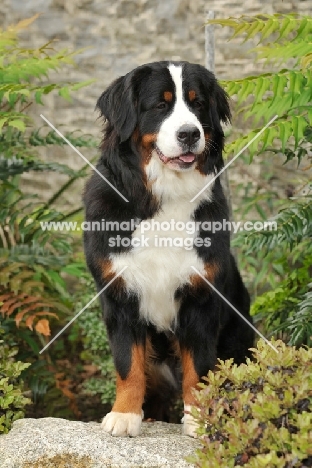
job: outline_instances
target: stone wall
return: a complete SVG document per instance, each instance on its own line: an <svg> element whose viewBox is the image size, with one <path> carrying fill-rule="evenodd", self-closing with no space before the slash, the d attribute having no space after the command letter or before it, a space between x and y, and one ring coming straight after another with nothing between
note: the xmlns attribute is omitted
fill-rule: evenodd
<svg viewBox="0 0 312 468"><path fill-rule="evenodd" d="M247 3L227 0L191 0L116 0L112 2L108 0L0 0L0 26L4 27L39 12L43 13L23 36L23 42L26 47L35 47L57 38L57 48L65 47L74 50L87 47L77 58L77 67L57 75L52 79L60 80L73 79L78 81L93 78L97 80L92 86L79 90L71 104L56 96L46 98L44 108L36 106L32 111L39 126L43 123L38 116L41 112L62 131L80 129L84 132L100 137L100 123L94 110L96 100L105 87L115 78L125 73L140 64L152 61L166 59L186 60L205 64L204 33L205 7L214 10L217 17L239 16L243 14L282 12L291 12L310 13L312 4L312 0L278 0L273 3L267 0L251 0ZM252 43L241 44L237 41L227 42L231 31L227 28L216 27L215 34L216 60L215 69L218 79L238 77L258 71L251 55L246 53ZM45 151L43 157L49 160L67 161L73 168L80 167L84 163L70 148ZM48 194L59 186L60 178L52 174L50 180L43 180L36 178L36 189ZM29 190L33 190L33 175L29 175L25 182ZM77 200L66 200L71 204L76 204ZM92 155L89 150L87 156Z"/></svg>

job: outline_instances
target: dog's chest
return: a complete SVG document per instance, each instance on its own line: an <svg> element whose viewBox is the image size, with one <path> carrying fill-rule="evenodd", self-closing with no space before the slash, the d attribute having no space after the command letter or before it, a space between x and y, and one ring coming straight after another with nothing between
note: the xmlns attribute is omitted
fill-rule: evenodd
<svg viewBox="0 0 312 468"><path fill-rule="evenodd" d="M179 301L174 298L176 290L189 282L194 272L192 265L204 274L204 266L193 245L194 240L197 236L196 226L192 215L201 201L211 196L211 190L206 191L194 204L189 201L207 182L207 178L194 174L197 180L187 178L177 181L173 177L172 181L162 179L162 174L158 172L156 182L154 186L154 193L163 191L163 201L161 209L153 218L143 221L133 233L131 237L140 239L140 245L125 253L111 256L111 261L116 272L127 266L122 276L128 290L134 292L139 296L141 317L161 330L173 329L179 308ZM168 171L163 176L167 177Z"/></svg>
<svg viewBox="0 0 312 468"><path fill-rule="evenodd" d="M197 232L191 233L190 202L180 205L179 210L174 204L164 205L162 210L152 219L146 221L137 228L131 237L140 239L141 244L125 254L117 255L112 258L114 269L118 273L125 265L127 268L122 275L128 289L138 294L140 302L140 316L153 324L160 330L167 330L173 327L179 307L178 301L174 298L176 290L190 281L190 277L193 273L192 265L203 272L203 263L198 257L192 245ZM188 233L184 228L182 231L182 226L189 226Z"/></svg>

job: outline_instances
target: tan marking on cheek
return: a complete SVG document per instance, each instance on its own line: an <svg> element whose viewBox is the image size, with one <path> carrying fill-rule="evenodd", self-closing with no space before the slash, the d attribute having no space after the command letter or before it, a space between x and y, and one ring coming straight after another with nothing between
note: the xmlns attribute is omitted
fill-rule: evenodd
<svg viewBox="0 0 312 468"><path fill-rule="evenodd" d="M146 383L144 370L145 360L145 351L143 345L134 345L132 349L131 364L130 371L126 379L123 380L117 372L117 378L116 399L112 409L113 412L130 413L141 414L144 399Z"/></svg>
<svg viewBox="0 0 312 468"><path fill-rule="evenodd" d="M151 158L153 149L154 149L154 144L157 138L157 134L156 133L153 133L149 134L145 134L142 136L141 143L141 151L142 159L143 171L145 167L149 162Z"/></svg>
<svg viewBox="0 0 312 468"><path fill-rule="evenodd" d="M189 98L190 102L194 101L196 97L196 94L194 90L190 90L188 93Z"/></svg>
<svg viewBox="0 0 312 468"><path fill-rule="evenodd" d="M200 379L195 369L193 358L190 352L185 349L181 349L181 354L183 374L182 388L183 392L183 398L184 404L190 405L194 404L193 390L198 384Z"/></svg>
<svg viewBox="0 0 312 468"><path fill-rule="evenodd" d="M164 100L167 102L171 102L173 98L172 92L168 91L164 92Z"/></svg>
<svg viewBox="0 0 312 468"><path fill-rule="evenodd" d="M157 138L157 134L153 133L149 134L144 134L142 137L142 145L145 147L151 147L151 145L155 142Z"/></svg>

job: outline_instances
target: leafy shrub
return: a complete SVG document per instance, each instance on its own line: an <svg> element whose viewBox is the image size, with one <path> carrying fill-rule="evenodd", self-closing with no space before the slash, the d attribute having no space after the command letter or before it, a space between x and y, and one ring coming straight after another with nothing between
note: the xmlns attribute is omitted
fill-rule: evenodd
<svg viewBox="0 0 312 468"><path fill-rule="evenodd" d="M67 191L74 181L86 174L86 167L77 172L65 165L40 161L37 148L51 145L63 145L64 141L50 133L43 135L34 128L28 109L33 103L42 104L42 97L56 90L64 98L69 98L69 92L75 90L89 83L51 83L44 85L40 80L47 77L48 73L65 65L73 64L73 54L66 51L55 52L49 43L40 48L26 50L18 45L18 32L27 27L36 19L37 16L23 21L5 31L0 31L0 127L2 131L0 139L0 173L1 177L0 196L2 202L0 212L0 299L2 315L15 318L16 326L26 325L30 330L35 329L40 335L50 336L49 319L58 317L61 312L66 313L70 304L70 297L66 290L66 284L60 273L66 273L66 266L69 262L72 252L70 238L60 233L52 236L50 231L43 231L40 226L40 221L62 221L70 215L60 213L51 206L66 188ZM21 175L30 171L55 171L69 176L70 180L46 202L40 201L36 195L25 195L21 188ZM68 139L77 146L92 144L85 138L75 138L71 135ZM77 264L76 271L72 265L70 271L79 275L79 269Z"/></svg>
<svg viewBox="0 0 312 468"><path fill-rule="evenodd" d="M30 365L30 364L14 360L17 350L10 348L0 340L0 433L6 433L10 430L11 426L14 421L23 417L24 415L24 407L32 401L24 397L22 392L23 384L20 378L20 373ZM0 328L0 337L3 332Z"/></svg>
<svg viewBox="0 0 312 468"><path fill-rule="evenodd" d="M195 392L197 402L193 412L199 424L202 446L191 460L199 468L230 468L236 466L245 466L249 468L300 468L312 466L312 349L288 347L281 341L272 341L278 353L260 339L257 349L253 349L254 361L249 360L240 366L234 365L231 360L220 362L216 372L209 371L206 384L201 384L201 389Z"/></svg>
<svg viewBox="0 0 312 468"><path fill-rule="evenodd" d="M98 300L96 300L84 311L78 319L75 325L78 328L81 335L83 349L80 355L81 361L93 366L97 369L95 374L86 379L83 385L83 391L90 395L99 395L103 404L113 404L115 397L115 381L116 375L106 330ZM94 281L90 276L85 275L84 280L81 280L81 291L84 291L77 297L76 308L76 314L96 295Z"/></svg>
<svg viewBox="0 0 312 468"><path fill-rule="evenodd" d="M54 207L66 190L71 190L74 183L87 174L88 164L77 171L64 164L41 161L39 150L45 147L62 146L66 143L53 132L42 127L39 131L35 126L28 109L43 104L44 96L57 92L63 99L70 99L70 94L90 82L71 83L65 82L52 83L47 80L50 72L74 65L74 54L66 50L55 51L51 42L36 49L25 49L20 45L18 35L21 30L28 28L37 16L24 20L4 31L0 30L0 202L0 320L7 333L18 346L18 358L32 363L31 367L24 373L25 380L32 388L34 400L41 393L45 392L53 379L50 351L39 357L38 352L48 340L50 333L50 322L63 324L67 319L73 308L73 299L66 279L70 278L72 282L86 269L81 254L75 254L75 238L68 233L45 231L41 229L40 222L63 221L70 219L82 210L80 206L70 212L62 213ZM35 192L31 195L25 194L22 187L22 176L30 171L42 174L42 178L47 178L51 171L67 176L67 180L47 201L41 199ZM75 132L64 136L75 146L97 146L90 137Z"/></svg>
<svg viewBox="0 0 312 468"><path fill-rule="evenodd" d="M312 16L283 15L279 14L270 15L262 14L254 17L243 16L239 18L217 19L209 21L233 29L233 37L243 36L243 42L251 38L258 38L259 42L253 51L258 59L263 59L266 65L274 66L275 70L254 76L226 81L222 83L226 90L236 103L235 114L249 119L248 127L252 126L253 130L241 136L226 146L226 153L234 155L247 144L269 120L278 114L278 118L245 150L249 155L249 163L256 156L269 151L274 155L285 155L285 164L292 160L297 160L299 165L305 163L305 170L311 169L311 155L312 131L311 127L312 109L311 65L312 61ZM281 337L290 344L312 344L312 286L311 282L312 232L312 196L311 183L305 178L291 198L281 205L267 180L264 188L257 185L254 196L247 187L245 209L250 211L255 207L262 220L267 220L268 216L277 223L277 231L269 231L239 232L232 245L239 248L239 261L246 274L251 289L256 298L252 311L256 321L260 321L266 333ZM272 164L272 156L268 157ZM241 203L239 209L241 217Z"/></svg>
<svg viewBox="0 0 312 468"><path fill-rule="evenodd" d="M251 117L253 124L261 122L265 124L277 114L278 118L264 131L262 138L254 141L249 147L247 151L252 159L254 155L272 148L274 140L279 142L279 146L283 154L289 147L289 140L293 138L293 148L297 149L300 142L304 139L304 135L310 124L312 117L312 109L310 104L312 96L311 79L312 47L309 41L312 36L312 16L299 16L292 14L262 14L253 17L243 16L239 18L220 19L210 20L209 22L232 28L233 32L233 37L244 36L243 42L256 37L260 40L253 50L256 55L256 59L264 59L267 65L286 65L277 71L273 71L254 76L250 76L240 79L221 82L230 96L234 98L237 104L236 115L243 114L244 119ZM261 126L238 138L226 147L226 154L236 153L248 143L259 131ZM307 152L302 149L300 153L300 157L304 156Z"/></svg>

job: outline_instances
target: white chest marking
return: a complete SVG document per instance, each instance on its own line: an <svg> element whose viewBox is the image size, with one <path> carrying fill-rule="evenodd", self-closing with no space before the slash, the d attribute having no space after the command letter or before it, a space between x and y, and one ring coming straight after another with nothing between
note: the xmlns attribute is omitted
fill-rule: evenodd
<svg viewBox="0 0 312 468"><path fill-rule="evenodd" d="M162 223L175 221L169 229L154 229L145 230L144 235L149 240L148 245L135 247L127 253L111 256L114 270L119 272L125 265L129 266L122 275L128 289L138 294L140 302L140 316L150 323L154 324L158 330L166 330L173 329L179 308L179 304L174 298L175 291L180 287L188 283L193 273L192 264L204 275L204 264L198 257L194 248L187 249L182 246L174 246L173 243L178 237L180 245L195 239L198 233L178 229L176 223L181 221L185 225L192 220L192 215L202 200L211 199L211 186L191 204L190 199L197 194L199 190L212 179L214 175L204 176L195 170L191 172L178 172L172 171L162 165L157 155L153 155L146 171L154 194L162 200L162 209L150 221L152 229L152 221ZM142 222L131 237L140 237L142 233ZM164 241L163 247L158 245Z"/></svg>

